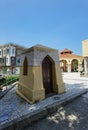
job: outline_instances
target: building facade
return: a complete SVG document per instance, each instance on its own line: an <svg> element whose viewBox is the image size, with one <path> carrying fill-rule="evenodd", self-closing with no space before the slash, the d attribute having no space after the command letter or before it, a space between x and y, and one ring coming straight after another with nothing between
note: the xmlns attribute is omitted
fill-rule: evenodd
<svg viewBox="0 0 88 130"><path fill-rule="evenodd" d="M70 50L65 48L64 50L60 52L60 67L63 72L79 72L83 70L82 64L83 62L83 57L75 54L72 54L74 53Z"/></svg>
<svg viewBox="0 0 88 130"><path fill-rule="evenodd" d="M17 55L21 54L26 48L22 46L11 43L7 43L9 44L0 45L0 70L1 70L5 71L10 69L12 72L13 74L13 68L16 67L16 59Z"/></svg>

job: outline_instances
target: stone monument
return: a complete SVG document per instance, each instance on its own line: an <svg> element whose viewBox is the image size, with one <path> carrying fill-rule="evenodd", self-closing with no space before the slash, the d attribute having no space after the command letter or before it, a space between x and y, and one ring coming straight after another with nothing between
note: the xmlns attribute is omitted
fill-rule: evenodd
<svg viewBox="0 0 88 130"><path fill-rule="evenodd" d="M22 54L20 59L21 63L20 68L20 78L18 84L17 94L23 98L31 104L35 102L43 100L46 96L47 94L52 93L60 94L64 92L65 92L65 84L63 82L60 69L59 58L58 50L46 47L39 44L28 49L23 53Z"/></svg>

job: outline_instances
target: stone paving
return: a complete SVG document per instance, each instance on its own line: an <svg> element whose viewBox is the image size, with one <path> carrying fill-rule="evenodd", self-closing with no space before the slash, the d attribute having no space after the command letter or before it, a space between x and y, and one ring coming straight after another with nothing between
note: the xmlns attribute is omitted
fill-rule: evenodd
<svg viewBox="0 0 88 130"><path fill-rule="evenodd" d="M10 90L0 101L0 130L2 130L4 128L10 126L8 125L12 125L12 123L16 123L16 122L25 118L25 116L28 117L28 115L36 115L36 113L40 111L45 110L46 107L53 104L58 101L59 103L61 100L65 100L66 98L70 98L71 96L75 94L76 96L76 94L88 89L88 78L84 77L80 77L79 73L64 73L62 74L63 76L63 80L64 80L67 91L66 93L58 95L55 95L51 97L49 97L44 100L40 102L34 103L36 104L31 105L26 102L17 95L16 94L17 85L15 85L15 87Z"/></svg>
<svg viewBox="0 0 88 130"><path fill-rule="evenodd" d="M85 94L67 104L66 105L59 108L58 109L57 111L51 114L50 114L46 117L42 119L32 123L25 127L24 130L88 130L88 113L87 115L88 111L88 94Z"/></svg>

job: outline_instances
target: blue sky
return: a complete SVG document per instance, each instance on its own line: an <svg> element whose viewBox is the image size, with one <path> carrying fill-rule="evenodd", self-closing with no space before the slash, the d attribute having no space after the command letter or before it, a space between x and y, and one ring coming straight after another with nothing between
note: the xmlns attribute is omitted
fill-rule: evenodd
<svg viewBox="0 0 88 130"><path fill-rule="evenodd" d="M88 39L88 0L0 0L0 44L8 43L11 42L22 45L28 47L30 47L36 44L42 44L49 47L55 48L59 50L63 50L65 48L71 49L74 53L82 55L82 40Z"/></svg>

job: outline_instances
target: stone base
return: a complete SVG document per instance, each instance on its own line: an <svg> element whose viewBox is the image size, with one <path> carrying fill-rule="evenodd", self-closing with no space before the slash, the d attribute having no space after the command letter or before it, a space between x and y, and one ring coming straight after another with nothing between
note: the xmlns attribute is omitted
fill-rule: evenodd
<svg viewBox="0 0 88 130"><path fill-rule="evenodd" d="M44 89L38 90L33 90L27 88L27 86L25 90L25 87L21 84L19 83L18 87L17 94L20 96L29 103L32 104L39 101L43 100L45 97L45 90Z"/></svg>
<svg viewBox="0 0 88 130"><path fill-rule="evenodd" d="M66 92L65 83L63 83L63 85L59 87L59 94L64 93Z"/></svg>

